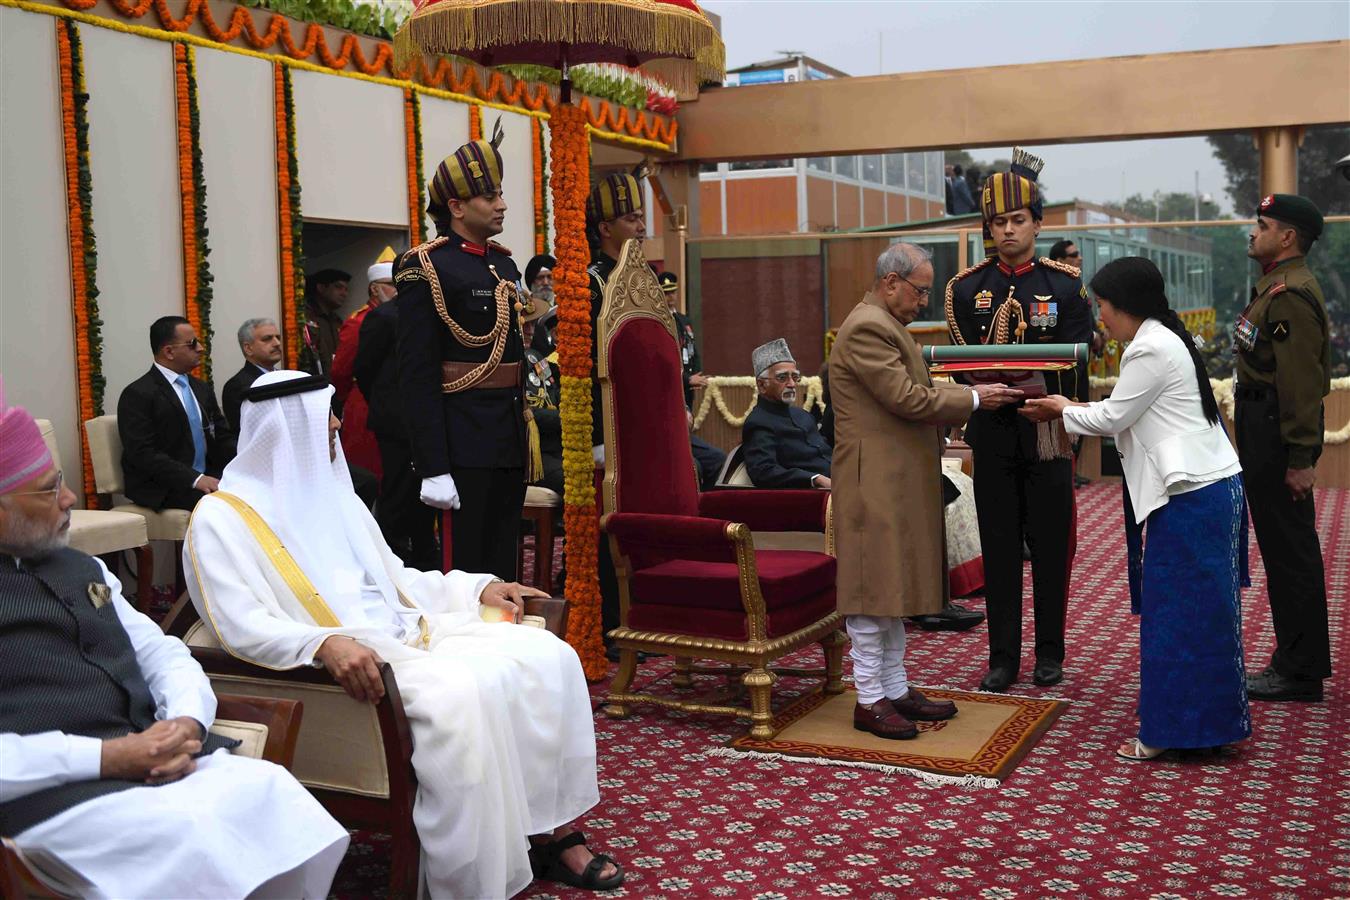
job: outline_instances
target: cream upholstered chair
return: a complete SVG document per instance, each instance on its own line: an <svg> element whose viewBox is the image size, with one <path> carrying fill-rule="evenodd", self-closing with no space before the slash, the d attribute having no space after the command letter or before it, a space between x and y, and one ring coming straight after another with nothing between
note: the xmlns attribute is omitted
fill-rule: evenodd
<svg viewBox="0 0 1350 900"><path fill-rule="evenodd" d="M84 425L88 441L97 491L101 497L107 496L109 506L113 511L138 514L145 520L148 540L174 542L176 580L181 586L181 564L180 553L191 512L186 510L174 509L156 510L129 502L113 505L113 495L120 495L124 488L124 476L122 466L122 447L116 415L105 415L86 421ZM149 592L152 588L152 567L143 567L138 574L143 591L142 602L148 602Z"/></svg>
<svg viewBox="0 0 1350 900"><path fill-rule="evenodd" d="M212 732L242 742L231 752L236 755L265 760L290 769L293 759L303 711L302 702L291 700L217 694L217 717L211 728ZM62 889L59 874L52 872L39 873L39 867L29 861L8 835L0 838L0 896L7 898L47 898L76 896L78 892Z"/></svg>
<svg viewBox="0 0 1350 900"><path fill-rule="evenodd" d="M379 666L386 697L374 705L351 699L324 668L266 669L229 655L184 593L164 622L165 633L183 638L218 692L264 698L288 698L304 702L305 718L296 743L292 772L339 822L350 828L372 829L391 836L389 897L412 896L417 892L420 845L412 819L417 782L412 766L412 737L392 668L386 663ZM562 598L526 598L525 614L542 619L542 626L561 638L566 632L567 606Z"/></svg>
<svg viewBox="0 0 1350 900"><path fill-rule="evenodd" d="M147 609L150 597L150 571L152 560L145 517L133 512L106 510L72 509L69 533L69 546L93 556L102 556L135 549L137 556L138 582L138 605L143 612ZM58 470L64 471L52 424L49 420L37 419L36 423Z"/></svg>
<svg viewBox="0 0 1350 900"><path fill-rule="evenodd" d="M522 518L532 523L535 540L534 564L532 585L552 595L553 589L552 577L554 540L554 518L556 511L562 504L562 497L550 489L537 485L528 485L522 511ZM520 562L518 566L523 577L523 535L520 542Z"/></svg>

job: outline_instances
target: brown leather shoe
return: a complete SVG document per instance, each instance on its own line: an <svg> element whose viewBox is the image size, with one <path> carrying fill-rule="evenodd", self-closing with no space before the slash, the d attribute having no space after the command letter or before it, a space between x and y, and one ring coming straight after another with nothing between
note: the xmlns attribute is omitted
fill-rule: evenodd
<svg viewBox="0 0 1350 900"><path fill-rule="evenodd" d="M855 730L869 732L876 736L886 739L908 740L917 737L918 729L914 724L897 712L889 700L884 698L870 707L860 704L855 704L854 725Z"/></svg>
<svg viewBox="0 0 1350 900"><path fill-rule="evenodd" d="M899 700L891 699L890 702L895 710L901 715L915 721L938 721L953 718L957 713L957 706L952 701L930 701L916 689L910 688L905 697Z"/></svg>

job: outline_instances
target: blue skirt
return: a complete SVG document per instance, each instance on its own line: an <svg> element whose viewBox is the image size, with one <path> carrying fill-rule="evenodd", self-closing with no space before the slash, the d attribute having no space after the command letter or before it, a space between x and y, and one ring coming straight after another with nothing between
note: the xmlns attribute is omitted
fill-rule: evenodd
<svg viewBox="0 0 1350 900"><path fill-rule="evenodd" d="M1167 504L1151 513L1142 527L1135 524L1127 492L1125 503L1132 609L1140 615L1140 663L1139 740L1148 746L1179 749L1219 746L1246 739L1251 733L1242 645L1240 588L1246 584L1246 506L1240 474L1201 489L1170 497Z"/></svg>

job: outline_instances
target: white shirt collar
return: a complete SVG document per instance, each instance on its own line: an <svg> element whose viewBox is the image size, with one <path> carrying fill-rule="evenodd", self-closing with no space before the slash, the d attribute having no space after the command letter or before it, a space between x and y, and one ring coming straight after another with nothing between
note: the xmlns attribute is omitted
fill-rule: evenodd
<svg viewBox="0 0 1350 900"><path fill-rule="evenodd" d="M165 377L172 386L177 387L180 374L173 371L163 366L156 361L154 364L155 368Z"/></svg>

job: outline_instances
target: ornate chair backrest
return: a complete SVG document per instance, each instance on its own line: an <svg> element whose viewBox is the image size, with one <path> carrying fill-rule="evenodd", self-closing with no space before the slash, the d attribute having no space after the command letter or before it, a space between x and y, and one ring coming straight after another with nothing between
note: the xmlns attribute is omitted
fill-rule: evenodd
<svg viewBox="0 0 1350 900"><path fill-rule="evenodd" d="M682 365L675 323L655 275L642 253L640 241L628 240L606 284L596 331L606 453L603 507L605 513L618 511L698 516L698 493L683 396Z"/></svg>

